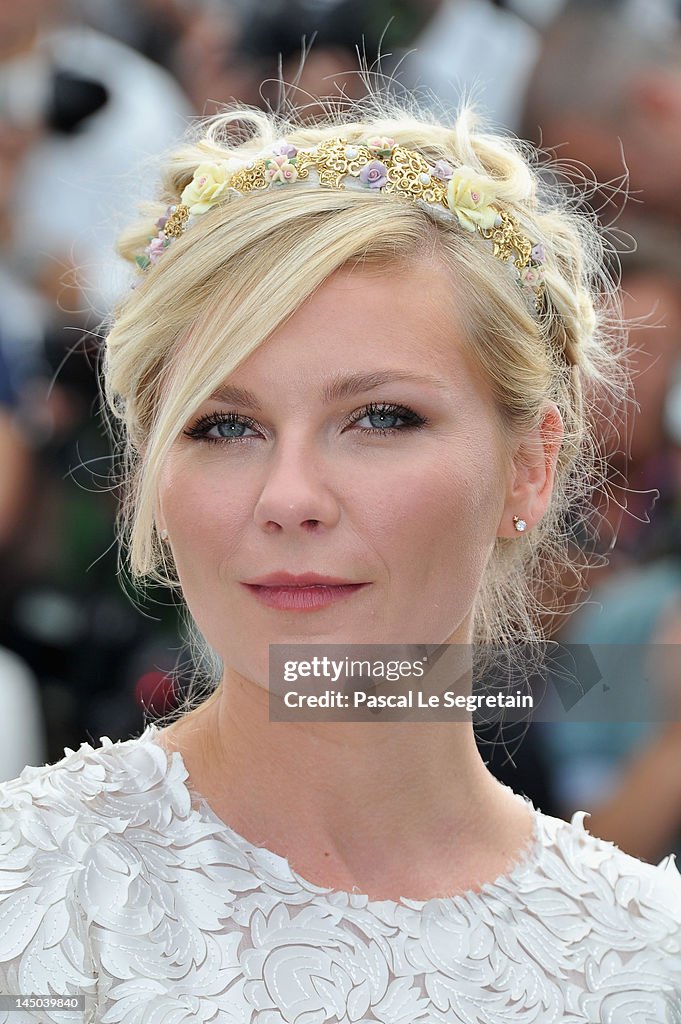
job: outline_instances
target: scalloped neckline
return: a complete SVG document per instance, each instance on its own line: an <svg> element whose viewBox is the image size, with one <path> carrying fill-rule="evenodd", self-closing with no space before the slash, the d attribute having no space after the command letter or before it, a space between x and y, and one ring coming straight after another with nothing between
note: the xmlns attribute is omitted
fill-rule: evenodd
<svg viewBox="0 0 681 1024"><path fill-rule="evenodd" d="M180 751L168 751L154 738L160 731L156 723L150 723L138 739L153 743L166 757L166 775L177 760L186 775L175 780L188 794L192 813L198 820L219 828L233 845L248 857L255 875L267 882L262 873L275 874L287 881L296 881L303 890L337 904L342 902L354 907L369 909L373 907L406 907L419 910L430 904L469 904L484 897L500 895L538 865L545 847L542 813L529 798L503 784L516 799L524 802L531 810L533 822L532 835L509 868L490 882L483 883L478 889L470 889L448 896L437 896L422 900L403 897L396 899L376 899L362 893L320 886L306 879L293 869L286 857L248 840L232 828L216 813L203 795L193 787L188 769Z"/></svg>

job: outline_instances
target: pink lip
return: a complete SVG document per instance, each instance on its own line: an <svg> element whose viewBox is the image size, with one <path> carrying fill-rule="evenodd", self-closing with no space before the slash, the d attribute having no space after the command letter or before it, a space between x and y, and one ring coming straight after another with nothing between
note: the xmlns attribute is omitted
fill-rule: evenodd
<svg viewBox="0 0 681 1024"><path fill-rule="evenodd" d="M358 581L317 574L313 572L297 575L284 571L272 573L244 582L249 585L268 586L286 586L290 587L299 586L334 586L353 585Z"/></svg>
<svg viewBox="0 0 681 1024"><path fill-rule="evenodd" d="M260 602L270 607L290 611L308 611L327 606L350 596L369 584L362 583L360 584L328 585L315 584L308 586L281 586L244 584Z"/></svg>

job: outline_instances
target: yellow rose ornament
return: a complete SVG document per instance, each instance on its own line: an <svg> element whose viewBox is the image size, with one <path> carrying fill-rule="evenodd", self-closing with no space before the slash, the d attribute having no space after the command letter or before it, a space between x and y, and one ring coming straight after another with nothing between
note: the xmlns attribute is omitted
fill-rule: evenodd
<svg viewBox="0 0 681 1024"><path fill-rule="evenodd" d="M233 173L243 165L237 160L231 160L223 163L204 163L198 166L191 181L184 189L181 196L181 203L187 206L191 216L203 214L219 202L224 193L229 186L229 182Z"/></svg>
<svg viewBox="0 0 681 1024"><path fill-rule="evenodd" d="M478 228L489 229L500 226L501 218L498 210L492 205L497 197L495 180L477 172L466 164L455 169L448 181L447 198L449 209L454 213L462 227L472 232Z"/></svg>

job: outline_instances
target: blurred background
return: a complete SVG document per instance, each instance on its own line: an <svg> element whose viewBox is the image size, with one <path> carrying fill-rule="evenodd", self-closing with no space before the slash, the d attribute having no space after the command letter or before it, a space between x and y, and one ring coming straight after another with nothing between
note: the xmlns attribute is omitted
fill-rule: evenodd
<svg viewBox="0 0 681 1024"><path fill-rule="evenodd" d="M613 500L602 508L598 536L573 542L595 547L605 563L589 577L592 600L577 611L563 616L553 637L574 644L630 644L668 652L681 638L681 0L356 0L0 0L0 706L0 781L15 778L25 766L56 761L84 740L127 739L180 702L192 667L178 612L168 593L134 594L119 571L114 532L117 503L111 454L100 416L96 373L98 326L131 281L112 251L117 231L135 212L140 164L181 137L188 120L234 100L264 107L278 105L280 76L298 86L288 96L314 113L316 96L362 97L357 48L396 93L408 88L440 116L452 113L464 93L497 125L537 144L595 183L583 200L618 234L626 315L646 321L631 332L637 404L627 466L624 441L607 466ZM590 812L589 830L652 862L681 847L681 695L672 662L662 656L655 671L664 678L666 711L656 722L539 722L508 735L505 743L480 741L482 754L499 777L550 814L568 818L577 808ZM623 702L652 684L650 666L631 657L617 682ZM603 418L603 431L628 430Z"/></svg>

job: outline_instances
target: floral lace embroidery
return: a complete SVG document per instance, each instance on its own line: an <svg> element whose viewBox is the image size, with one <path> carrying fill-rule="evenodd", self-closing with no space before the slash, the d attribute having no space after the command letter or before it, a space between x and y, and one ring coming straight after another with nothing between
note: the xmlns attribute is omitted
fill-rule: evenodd
<svg viewBox="0 0 681 1024"><path fill-rule="evenodd" d="M26 768L16 780L0 784L0 994L86 994L86 1014L0 1010L0 1024L40 1020L132 1024L326 1024L681 1024L681 877L671 854L656 866L639 861L585 831L583 810L567 822L536 812L536 841L510 872L476 892L425 901L378 900L314 886L296 874L284 858L251 844L221 822L187 784L188 773L178 752L169 756L154 739L157 728L151 724L138 739L115 743L105 736L96 750L86 743L54 765Z"/></svg>

